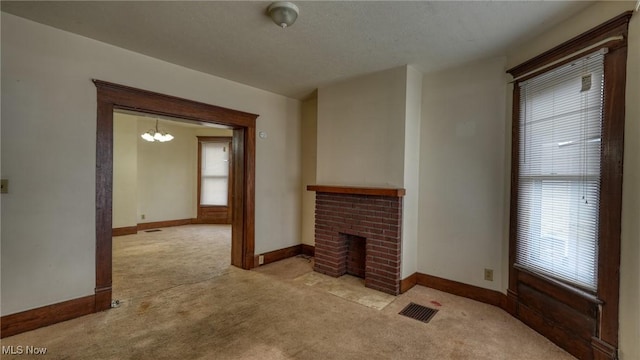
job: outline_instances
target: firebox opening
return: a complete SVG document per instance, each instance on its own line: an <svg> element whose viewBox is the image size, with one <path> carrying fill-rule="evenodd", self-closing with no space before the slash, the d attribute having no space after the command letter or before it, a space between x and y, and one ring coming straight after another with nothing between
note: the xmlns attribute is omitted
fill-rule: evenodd
<svg viewBox="0 0 640 360"><path fill-rule="evenodd" d="M347 250L346 273L364 279L366 270L366 239L363 237L346 234L341 234L346 237Z"/></svg>

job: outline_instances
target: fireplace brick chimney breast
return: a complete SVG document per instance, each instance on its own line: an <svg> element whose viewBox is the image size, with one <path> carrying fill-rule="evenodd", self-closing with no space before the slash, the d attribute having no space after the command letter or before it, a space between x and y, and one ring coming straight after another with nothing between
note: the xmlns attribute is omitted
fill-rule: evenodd
<svg viewBox="0 0 640 360"><path fill-rule="evenodd" d="M347 272L348 236L364 237L366 258L365 275L365 286L394 295L400 294L401 269L402 199L404 189L381 189L342 187L309 186L308 190L316 191L315 256L315 271L335 277L343 276Z"/></svg>

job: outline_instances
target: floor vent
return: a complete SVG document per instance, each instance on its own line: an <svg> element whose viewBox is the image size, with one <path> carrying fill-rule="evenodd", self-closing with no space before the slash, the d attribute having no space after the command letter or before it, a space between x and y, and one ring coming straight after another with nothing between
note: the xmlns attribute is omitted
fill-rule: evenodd
<svg viewBox="0 0 640 360"><path fill-rule="evenodd" d="M412 302L403 309L399 314L427 323L433 318L438 311L434 309L426 307L425 306L416 304Z"/></svg>
<svg viewBox="0 0 640 360"><path fill-rule="evenodd" d="M154 229L150 230L146 230L144 231L148 233L155 232L159 232L163 230L160 229Z"/></svg>

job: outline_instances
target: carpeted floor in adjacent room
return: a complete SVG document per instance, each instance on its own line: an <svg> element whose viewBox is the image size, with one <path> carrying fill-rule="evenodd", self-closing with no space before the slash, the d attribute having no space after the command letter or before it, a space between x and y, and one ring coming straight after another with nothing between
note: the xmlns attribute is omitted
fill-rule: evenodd
<svg viewBox="0 0 640 360"><path fill-rule="evenodd" d="M34 358L61 359L397 359L549 359L560 360L574 358L499 308L417 285L401 296L388 298L364 288L358 279L335 279L311 274L313 259L294 257L247 272L230 266L230 227L217 225L189 225L164 229L160 232L114 237L114 297L121 300L121 307L3 339L2 346L13 345L47 347L47 355ZM410 301L440 310L428 324L397 315ZM15 358L29 358L24 355Z"/></svg>

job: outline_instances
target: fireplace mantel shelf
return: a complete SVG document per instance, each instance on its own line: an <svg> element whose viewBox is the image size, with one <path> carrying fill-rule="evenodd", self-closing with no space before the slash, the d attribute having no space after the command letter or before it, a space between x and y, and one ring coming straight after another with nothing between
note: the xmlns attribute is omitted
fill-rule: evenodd
<svg viewBox="0 0 640 360"><path fill-rule="evenodd" d="M308 185L306 190L311 191L326 193L346 194L378 196L401 197L405 196L405 189L401 188L379 188L359 187L349 186L327 185Z"/></svg>

